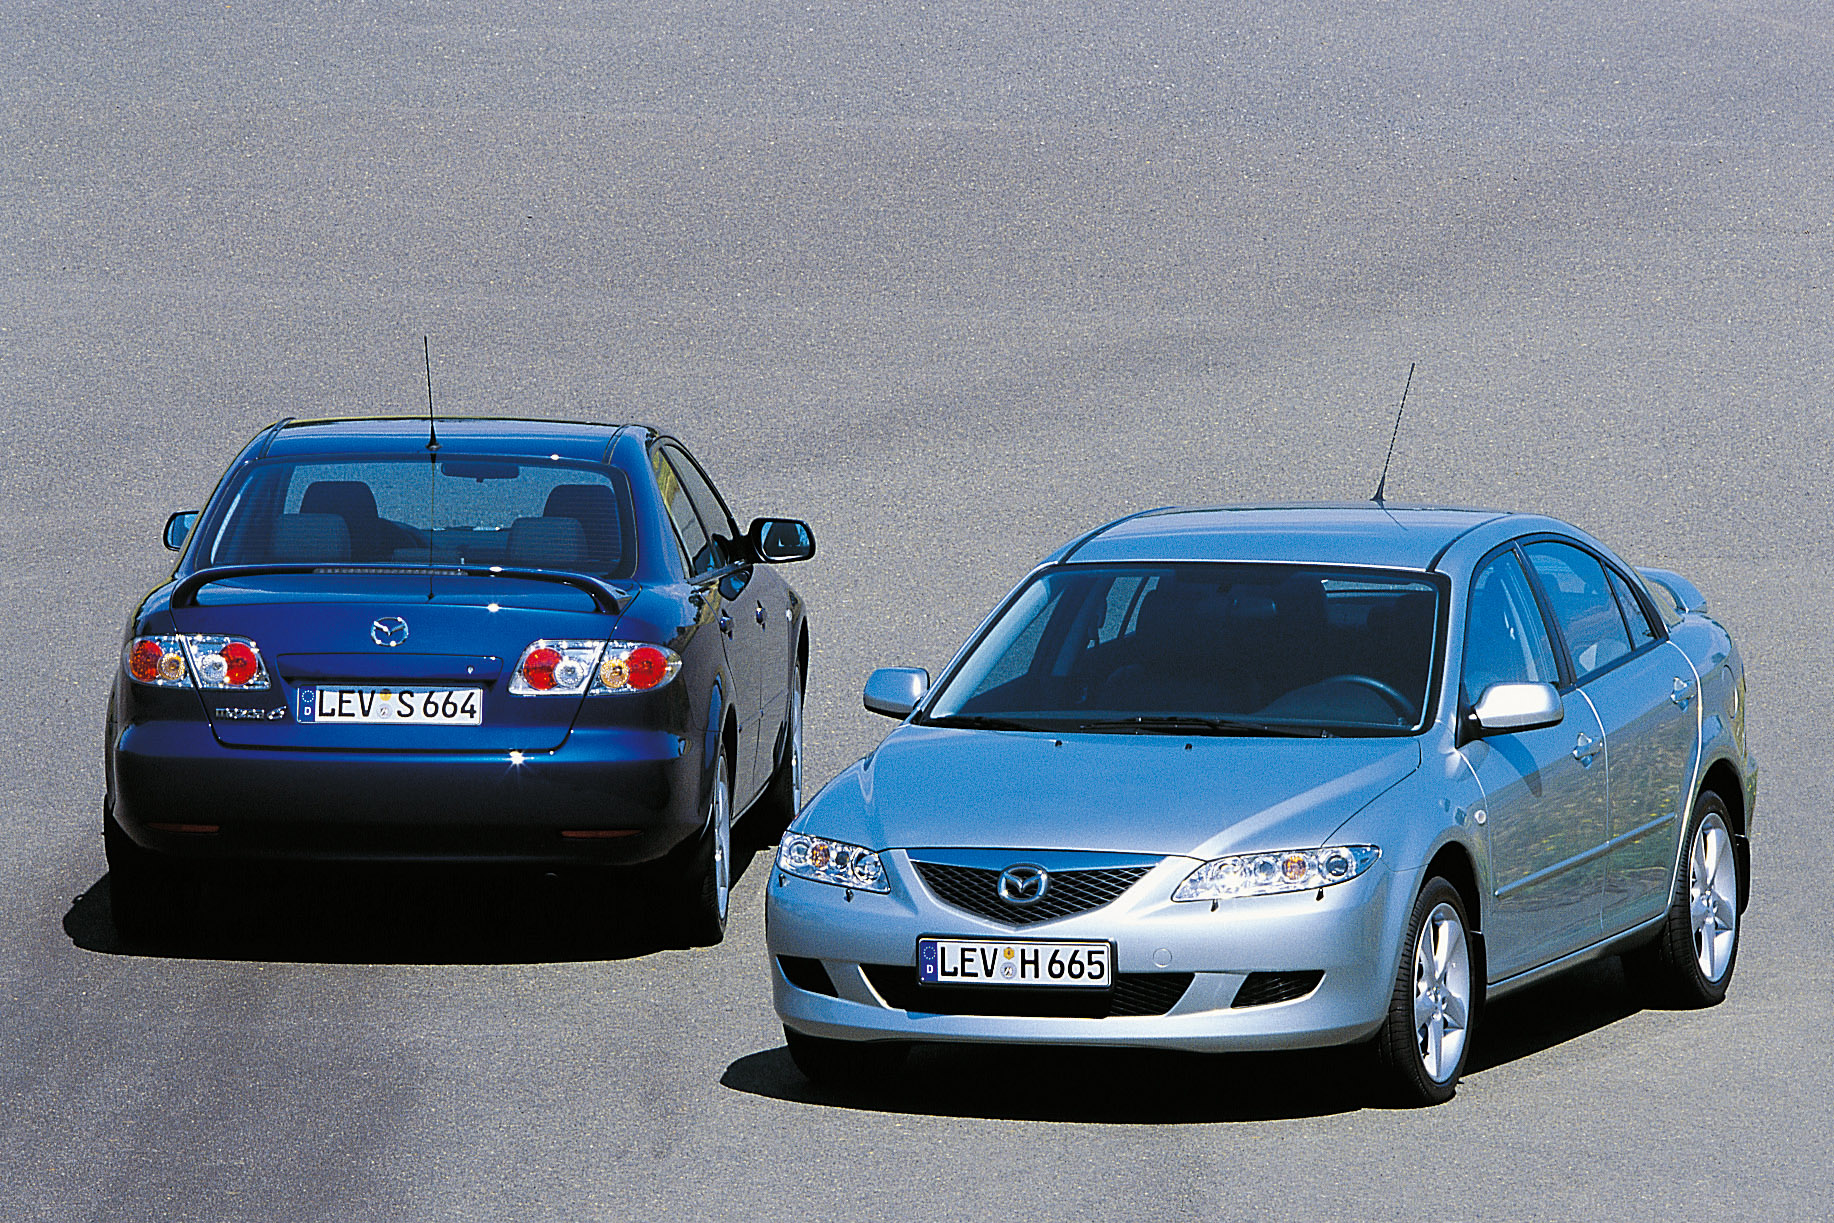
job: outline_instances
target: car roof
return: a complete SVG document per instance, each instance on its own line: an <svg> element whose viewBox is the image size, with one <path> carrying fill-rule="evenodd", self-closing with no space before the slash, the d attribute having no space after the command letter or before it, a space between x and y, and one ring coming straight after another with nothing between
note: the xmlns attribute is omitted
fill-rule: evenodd
<svg viewBox="0 0 1834 1223"><path fill-rule="evenodd" d="M1163 508L1119 519L1082 538L1056 558L1061 562L1247 561L1285 563L1327 563L1427 571L1453 541L1484 524L1514 515L1494 509L1390 504L1363 502Z"/></svg>
<svg viewBox="0 0 1834 1223"><path fill-rule="evenodd" d="M630 426L543 419L436 417L434 423L442 455L477 454L510 457L548 457L556 455L570 461L604 462L613 439ZM425 453L429 425L427 416L285 420L269 429L260 458L299 458L357 453L377 455Z"/></svg>

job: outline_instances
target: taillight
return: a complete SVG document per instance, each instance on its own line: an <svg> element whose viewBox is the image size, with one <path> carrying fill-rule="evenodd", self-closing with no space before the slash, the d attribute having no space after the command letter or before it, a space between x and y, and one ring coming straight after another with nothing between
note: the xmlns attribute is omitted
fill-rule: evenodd
<svg viewBox="0 0 1834 1223"><path fill-rule="evenodd" d="M255 642L249 639L219 635L182 634L136 638L129 644L125 662L128 673L135 681L155 686L182 687L194 683L202 688L268 689L269 679Z"/></svg>
<svg viewBox="0 0 1834 1223"><path fill-rule="evenodd" d="M138 682L156 686L187 686L186 659L181 638L172 636L138 638L131 642L127 654L126 664L129 675Z"/></svg>
<svg viewBox="0 0 1834 1223"><path fill-rule="evenodd" d="M615 693L652 690L669 682L680 669L681 658L671 650L653 645L621 641L607 642L597 672L592 690L596 693Z"/></svg>
<svg viewBox="0 0 1834 1223"><path fill-rule="evenodd" d="M542 640L531 643L524 651L511 678L510 692L520 695L614 694L654 690L669 682L681 668L680 656L665 647L628 641Z"/></svg>
<svg viewBox="0 0 1834 1223"><path fill-rule="evenodd" d="M583 692L602 651L604 642L593 640L563 640L543 639L532 643L525 649L511 677L510 692L520 695L576 695Z"/></svg>

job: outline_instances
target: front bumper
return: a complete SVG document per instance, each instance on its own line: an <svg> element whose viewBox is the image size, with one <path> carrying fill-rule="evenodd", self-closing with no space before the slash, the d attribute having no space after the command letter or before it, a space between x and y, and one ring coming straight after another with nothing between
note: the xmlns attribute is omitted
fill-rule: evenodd
<svg viewBox="0 0 1834 1223"><path fill-rule="evenodd" d="M122 728L111 744L112 816L142 848L184 858L630 865L655 860L700 832L702 818L699 745L660 731L576 727L558 750L512 753L289 750L224 746L203 722L156 720ZM618 836L562 836L567 831L629 832ZM212 832L176 831L155 825L214 828Z"/></svg>
<svg viewBox="0 0 1834 1223"><path fill-rule="evenodd" d="M919 882L903 852L883 853L893 887L889 894L864 893L791 877L773 869L767 888L767 939L772 959L775 1009L785 1026L808 1035L847 1040L967 1041L1053 1045L1121 1045L1209 1052L1285 1049L1350 1043L1373 1035L1386 1013L1420 871L1396 872L1380 861L1356 880L1314 891L1209 903L1173 903L1170 893L1199 863L1189 858L1168 858L1115 901L1099 909L1017 930L943 904ZM921 1009L926 995L920 987L879 988L897 968L915 977L916 940L933 937L1106 939L1114 944L1117 976L1167 980L1169 974L1190 974L1190 983L1163 1014L1114 1014L1104 1018L950 1013ZM1305 996L1261 1005L1235 1005L1246 981L1318 973L1323 976ZM944 1010L960 1011L968 991L956 990ZM802 985L785 975L784 957L790 957ZM824 973L811 977L806 962L818 960Z"/></svg>

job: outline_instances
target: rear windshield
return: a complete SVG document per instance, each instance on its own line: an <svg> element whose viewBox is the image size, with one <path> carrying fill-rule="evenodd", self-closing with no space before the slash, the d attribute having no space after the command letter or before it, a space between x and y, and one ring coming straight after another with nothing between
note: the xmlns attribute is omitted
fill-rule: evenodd
<svg viewBox="0 0 1834 1223"><path fill-rule="evenodd" d="M623 471L551 461L470 457L432 462L421 456L302 462L270 461L254 465L230 492L224 510L202 541L199 564L470 564L569 571L614 578L631 576L636 564L630 488Z"/></svg>
<svg viewBox="0 0 1834 1223"><path fill-rule="evenodd" d="M1321 567L1185 564L1146 566L1076 566L1044 572L1022 590L974 647L931 704L924 720L944 724L1124 733L1367 735L1410 733L1423 725L1437 650L1440 592L1426 577Z"/></svg>

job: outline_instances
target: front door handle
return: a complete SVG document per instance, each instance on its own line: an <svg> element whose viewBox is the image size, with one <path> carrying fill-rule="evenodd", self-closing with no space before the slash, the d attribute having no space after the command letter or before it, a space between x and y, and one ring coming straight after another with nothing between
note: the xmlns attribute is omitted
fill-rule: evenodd
<svg viewBox="0 0 1834 1223"><path fill-rule="evenodd" d="M765 610L760 602L756 607L755 617L756 621L760 626L764 625L766 618Z"/></svg>
<svg viewBox="0 0 1834 1223"><path fill-rule="evenodd" d="M729 636L731 635L732 618L727 612L722 611L719 616L717 621L720 631Z"/></svg>
<svg viewBox="0 0 1834 1223"><path fill-rule="evenodd" d="M1580 732L1577 737L1576 745L1572 753L1573 757L1584 767L1589 767L1595 757L1603 748L1603 741L1595 740L1584 732Z"/></svg>
<svg viewBox="0 0 1834 1223"><path fill-rule="evenodd" d="M1669 698L1679 709L1686 711L1693 698L1693 684L1677 676L1674 680Z"/></svg>

